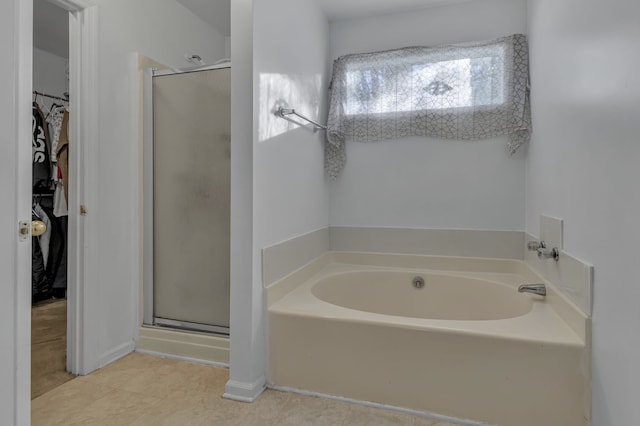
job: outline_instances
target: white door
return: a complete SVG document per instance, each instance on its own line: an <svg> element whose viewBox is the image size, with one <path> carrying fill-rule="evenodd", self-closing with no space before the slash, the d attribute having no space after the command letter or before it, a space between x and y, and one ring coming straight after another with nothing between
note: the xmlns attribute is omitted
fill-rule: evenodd
<svg viewBox="0 0 640 426"><path fill-rule="evenodd" d="M9 0L2 3L2 10L0 14L0 50L4 59L0 62L0 143L0 157L2 161L0 168L0 269L1 276L0 315L0 425L29 425L30 391L30 374L31 244L29 236L21 241L19 237L19 221L30 222L31 174L31 124L32 34L32 0Z"/></svg>

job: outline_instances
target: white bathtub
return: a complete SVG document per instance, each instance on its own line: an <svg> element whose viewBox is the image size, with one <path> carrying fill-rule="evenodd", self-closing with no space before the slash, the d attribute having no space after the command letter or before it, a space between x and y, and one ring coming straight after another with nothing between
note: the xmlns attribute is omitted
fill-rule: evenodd
<svg viewBox="0 0 640 426"><path fill-rule="evenodd" d="M329 253L302 270L278 282L268 289L269 380L274 385L367 401L503 426L581 426L589 424L589 360L587 347L588 319L549 285L547 298L516 292L519 284L545 282L521 261L506 260L351 253ZM419 275L424 279L424 288L415 288L412 280Z"/></svg>

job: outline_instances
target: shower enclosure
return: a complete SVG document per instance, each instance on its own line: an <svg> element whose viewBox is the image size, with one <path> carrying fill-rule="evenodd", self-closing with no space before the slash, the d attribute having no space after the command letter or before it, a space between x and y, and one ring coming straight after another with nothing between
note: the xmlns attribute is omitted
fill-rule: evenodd
<svg viewBox="0 0 640 426"><path fill-rule="evenodd" d="M185 71L158 71L151 69L145 70L144 89L144 289L144 324L196 331L229 334L230 188L230 63L218 66L206 67Z"/></svg>

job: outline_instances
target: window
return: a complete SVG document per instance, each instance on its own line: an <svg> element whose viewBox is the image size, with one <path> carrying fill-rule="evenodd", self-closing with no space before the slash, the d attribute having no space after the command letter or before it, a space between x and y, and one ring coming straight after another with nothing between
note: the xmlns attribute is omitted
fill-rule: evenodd
<svg viewBox="0 0 640 426"><path fill-rule="evenodd" d="M509 150L513 153L523 143L527 141L530 133L530 117L528 101L528 52L525 35L516 35L491 41L429 48L415 47L372 53L343 56L335 61L332 82L327 140L327 173L335 178L344 164L344 140L368 141L393 140L408 136L425 136L449 139L481 139L503 135L510 136Z"/></svg>
<svg viewBox="0 0 640 426"><path fill-rule="evenodd" d="M439 110L477 106L501 106L505 101L504 49L501 45L486 50L481 57L472 57L471 52L458 52L469 57L458 59L446 59L430 58L426 55L413 55L390 64L362 63L348 64L346 68L347 83L345 105L345 114L350 115L364 114L373 110L381 113L419 111L435 109ZM398 97L398 90L405 92L405 96Z"/></svg>

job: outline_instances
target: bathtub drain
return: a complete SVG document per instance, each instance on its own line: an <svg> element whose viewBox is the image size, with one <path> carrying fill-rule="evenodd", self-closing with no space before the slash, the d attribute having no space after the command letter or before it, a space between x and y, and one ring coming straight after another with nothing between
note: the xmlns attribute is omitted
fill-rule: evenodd
<svg viewBox="0 0 640 426"><path fill-rule="evenodd" d="M424 278L420 276L417 276L413 278L412 282L413 286L417 289L420 289L424 287L425 283Z"/></svg>

